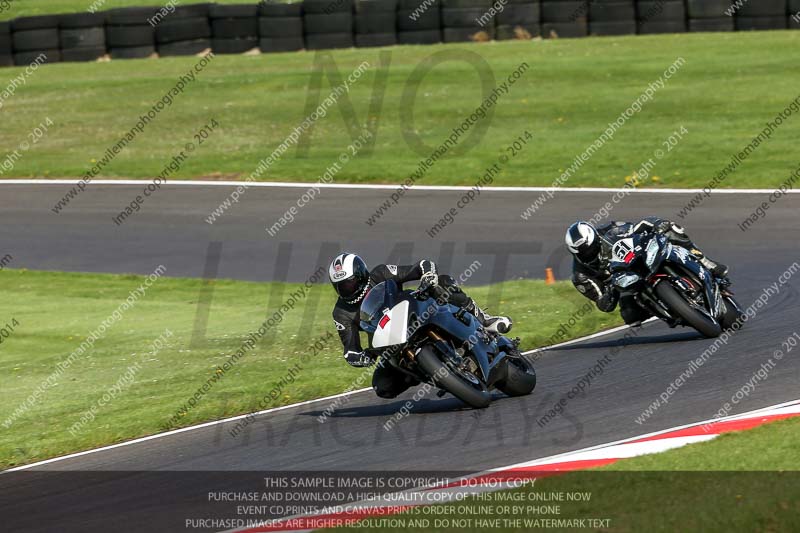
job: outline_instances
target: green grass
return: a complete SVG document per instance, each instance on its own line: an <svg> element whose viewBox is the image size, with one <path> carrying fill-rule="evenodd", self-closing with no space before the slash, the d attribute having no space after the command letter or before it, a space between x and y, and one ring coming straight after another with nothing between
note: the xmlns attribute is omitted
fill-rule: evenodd
<svg viewBox="0 0 800 533"><path fill-rule="evenodd" d="M11 6L6 10L0 13L0 20L8 20L24 16L47 15L52 14L85 12L94 2L99 12L115 8L139 6L165 6L167 0L53 0L9 0ZM235 4L260 3L253 0L213 0L218 4ZM198 3L206 3L206 0L180 0L177 5L184 5Z"/></svg>
<svg viewBox="0 0 800 533"><path fill-rule="evenodd" d="M352 158L335 177L337 183L396 183L412 174L422 156L404 143L403 128L414 128L426 145L439 145L482 99L477 71L461 59L442 62L422 80L413 111L414 125L401 121L402 96L413 69L433 53L464 51L484 59L499 83L523 61L531 67L498 103L485 136L467 153L439 160L417 184L473 184L518 136L529 130L536 138L495 177L493 186L548 185L680 55L686 62L662 90L567 182L567 186L620 186L675 131L684 126L689 132L652 170L658 181L645 181L645 187L702 187L780 111L799 95L800 75L793 52L800 44L800 32L773 31L574 39L343 50L332 53L339 71L344 77L365 59L374 67L354 84L349 96L359 124L379 117L375 150ZM307 116L304 109L315 53L300 52L251 56L218 56L186 91L102 172L105 177L153 177L213 117L222 125L205 144L194 152L175 177L245 178ZM4 104L0 143L8 152L22 142L29 131L48 116L55 124L42 140L27 152L4 177L77 177L81 175L197 61L195 57L44 66ZM316 123L307 155L291 148L261 179L315 181L351 142L339 105ZM769 187L781 183L796 165L794 142L800 132L800 117L793 115L721 187ZM388 80L381 111L368 117L380 54L389 54ZM14 68L0 70L0 88L22 71ZM331 85L325 77L320 94L327 95Z"/></svg>
<svg viewBox="0 0 800 533"><path fill-rule="evenodd" d="M457 514L410 512L399 516L402 520L464 517L509 520L526 518L533 519L597 518L611 520L609 528L589 528L594 531L636 532L643 531L671 532L676 531L755 531L772 532L800 530L800 467L797 460L800 455L800 418L769 424L749 431L730 433L708 442L695 444L662 453L624 460L598 469L538 479L535 484L510 492L524 494L527 499L529 494L589 492L592 498L585 502L554 502L560 507L560 514L538 515L530 511L531 507L554 504L547 502L479 501L469 499L450 506L458 509ZM525 527L483 528L474 523L471 527L394 528L394 530L414 531L521 532L539 528ZM390 531L374 522L366 521L353 531ZM510 505L524 506L529 512L515 512L501 508ZM575 530L568 528L549 528L557 530Z"/></svg>
<svg viewBox="0 0 800 533"><path fill-rule="evenodd" d="M215 286L205 339L198 348L190 345L202 280L162 278L82 357L78 358L39 402L6 429L2 424L54 369L142 283L142 277L127 275L97 275L5 270L0 273L0 326L15 319L20 324L0 346L0 369L3 375L3 401L0 407L0 467L7 467L158 432L182 404L241 346L244 339L296 289L298 285L218 280ZM326 284L314 286L304 303L319 301L311 324L300 327L305 309L299 304L259 345L242 358L176 426L180 426L257 410L259 401L304 355L311 355L310 346L329 332L336 336L329 317L334 301L332 289ZM495 302L494 308L515 318L515 333L522 337L525 349L542 344L586 301L565 281L549 287L541 281L513 281L490 287L468 287L468 292L480 302ZM338 337L332 337L314 359L306 362L295 380L268 408L345 391L363 371L349 367L342 359ZM98 411L97 417L72 436L67 429L137 362L141 365L134 382ZM578 323L565 338L573 337L619 324L619 317L594 311ZM173 333L165 348L155 354L149 347L167 328ZM503 294L526 294L526 298L505 301Z"/></svg>

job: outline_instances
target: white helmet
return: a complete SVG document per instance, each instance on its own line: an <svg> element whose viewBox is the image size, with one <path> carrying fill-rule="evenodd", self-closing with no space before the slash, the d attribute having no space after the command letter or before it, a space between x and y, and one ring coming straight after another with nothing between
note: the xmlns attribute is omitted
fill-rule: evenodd
<svg viewBox="0 0 800 533"><path fill-rule="evenodd" d="M346 302L352 304L358 303L365 295L369 286L369 270L365 262L358 255L350 253L342 253L335 258L331 263L329 267L329 277L332 284L338 295Z"/></svg>
<svg viewBox="0 0 800 533"><path fill-rule="evenodd" d="M599 237L596 230L590 223L583 221L579 221L572 224L566 232L565 241L570 252L581 262L587 264L591 264L597 260L601 249L601 245Z"/></svg>

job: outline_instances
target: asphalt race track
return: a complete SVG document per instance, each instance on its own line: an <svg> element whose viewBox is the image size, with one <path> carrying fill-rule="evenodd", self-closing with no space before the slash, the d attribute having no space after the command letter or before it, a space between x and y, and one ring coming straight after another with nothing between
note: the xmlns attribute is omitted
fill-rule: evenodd
<svg viewBox="0 0 800 533"><path fill-rule="evenodd" d="M395 400L381 400L369 392L353 395L323 424L316 419L330 402L312 403L261 416L235 439L228 434L233 421L38 466L35 470L126 471L132 474L103 480L86 473L71 478L72 489L34 493L35 481L15 473L0 475L0 494L8 495L13 478L16 529L44 531L49 520L58 520L65 530L104 531L103 520L120 516L102 512L112 502L134 510L146 507L149 517L169 521L176 501L167 496L190 481L175 474L149 483L136 482L142 471L475 471L521 462L711 418L798 327L800 274L770 295L767 305L642 425L635 420L712 342L684 329L671 330L660 322L647 324L624 342L622 331L546 352L537 363L539 383L533 395L523 398L501 398L481 412L463 409L453 397L423 399L389 432L382 427L414 392ZM301 281L339 247L362 253L370 263L407 261L424 256L442 260L444 270L458 274L476 258L483 265L467 285L523 277L542 278L545 266L553 266L562 280L570 271L561 245L566 225L579 218L588 218L613 195L608 192L559 192L527 222L518 216L541 192L485 191L434 239L425 233L464 192L412 190L371 228L364 221L392 191L376 189L327 189L272 239L265 231L306 190L294 188L251 188L238 205L212 226L203 220L232 190L222 186L165 186L130 220L118 228L111 220L142 187L92 185L59 216L49 210L67 189L65 185L0 185L1 248L14 256L13 268L149 274L160 263L171 276L203 276L209 242L222 242L218 277L258 280L282 279L278 249L289 256L288 280ZM653 214L677 220L710 256L730 265L739 302L747 308L800 257L800 194L783 196L747 233L736 227L769 193L715 194L683 221L675 215L692 195L636 192L616 206L611 218L632 219ZM730 414L747 411L798 398L800 360L793 351ZM606 355L608 363L583 394L569 400L563 413L542 427L536 422ZM133 530L137 515L132 511L116 530ZM90 523L81 520L89 511L98 512ZM505 266L502 252L511 253Z"/></svg>
<svg viewBox="0 0 800 533"><path fill-rule="evenodd" d="M146 201L142 209L119 227L111 220L142 191L142 186L92 184L58 215L50 210L71 186L61 183L34 185L0 184L0 220L3 224L3 249L15 257L13 267L72 271L150 274L158 263L166 264L170 276L202 277L210 242L222 242L218 277L236 279L301 281L339 249L358 251L370 262L408 261L421 257L436 258L445 270L460 273L476 258L484 265L470 280L473 284L520 277L543 277L544 266L557 266L562 279L568 275L569 267L562 239L567 224L579 217L589 218L614 195L609 192L570 192L556 195L526 222L519 216L542 192L486 191L460 212L452 223L432 239L426 232L466 193L462 191L411 190L371 227L364 222L388 198L394 189L322 189L320 195L272 238L267 231L308 188L252 187L212 226L204 220L235 188L230 186L165 185ZM797 227L796 210L799 195L788 195L771 209L766 219L744 234L736 226L769 196L765 194L715 194L684 221L676 218L676 213L692 195L639 192L624 198L610 216L633 218L653 214L684 222L694 238L712 253L735 265L741 258L773 265L790 258L798 237L789 230ZM508 257L508 266L495 269L494 258L499 255ZM290 259L287 267L277 259L281 245Z"/></svg>

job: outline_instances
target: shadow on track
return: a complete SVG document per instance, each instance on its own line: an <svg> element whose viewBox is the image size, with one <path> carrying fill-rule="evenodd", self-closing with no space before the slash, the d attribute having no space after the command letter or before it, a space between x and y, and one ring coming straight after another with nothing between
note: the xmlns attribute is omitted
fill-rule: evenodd
<svg viewBox="0 0 800 533"><path fill-rule="evenodd" d="M634 345L665 344L695 340L701 340L706 338L693 330L687 330L685 331L671 333L664 335L654 335L633 337L585 343L579 343L551 349L546 351L550 352L591 349L592 348L609 348L630 346Z"/></svg>
<svg viewBox="0 0 800 533"><path fill-rule="evenodd" d="M450 414L456 412L479 412L483 410L471 408L456 398L449 395L443 398L425 398L415 401L411 398L401 399L386 403L364 406L341 407L327 416L331 418L355 418L390 417L395 415L405 406L409 412L409 417L418 414ZM323 415L324 411L315 410L298 413L299 416L310 416L317 417ZM508 399L504 394L494 391L492 403ZM375 396L376 402L382 400Z"/></svg>

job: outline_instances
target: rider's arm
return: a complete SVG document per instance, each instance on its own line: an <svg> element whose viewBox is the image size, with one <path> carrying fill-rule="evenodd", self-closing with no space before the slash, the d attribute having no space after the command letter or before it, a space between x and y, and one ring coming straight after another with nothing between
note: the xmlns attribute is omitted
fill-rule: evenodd
<svg viewBox="0 0 800 533"><path fill-rule="evenodd" d="M379 276L382 280L391 279L395 281L399 284L417 280L426 280L431 285L436 285L438 276L438 270L434 262L430 260L424 259L417 263L410 265L379 265L372 271L375 275Z"/></svg>
<svg viewBox="0 0 800 533"><path fill-rule="evenodd" d="M358 312L353 312L336 306L333 312L333 320L343 346L343 356L348 363L353 366L367 366L373 362L372 358L366 354L361 345L359 331Z"/></svg>
<svg viewBox="0 0 800 533"><path fill-rule="evenodd" d="M610 312L615 309L619 299L619 293L612 285L598 278L576 264L573 274L572 283L580 293L597 304L598 309L604 312Z"/></svg>
<svg viewBox="0 0 800 533"><path fill-rule="evenodd" d="M691 250L697 248L688 235L683 227L669 220L653 217L648 217L637 223L634 229L634 233L646 233L650 232L665 235L671 243L684 247ZM697 249L697 254L702 254Z"/></svg>
<svg viewBox="0 0 800 533"><path fill-rule="evenodd" d="M670 230L674 225L671 221L655 217L646 217L637 223L633 228L634 233L647 233L651 232L656 233L664 233ZM681 226L675 226L679 228Z"/></svg>

